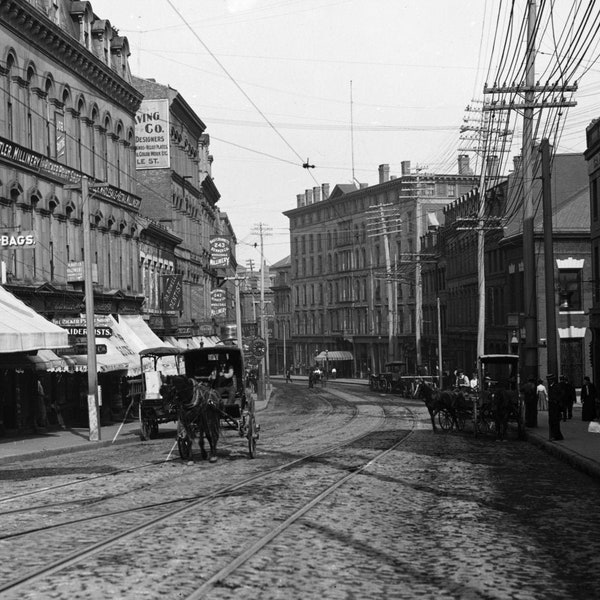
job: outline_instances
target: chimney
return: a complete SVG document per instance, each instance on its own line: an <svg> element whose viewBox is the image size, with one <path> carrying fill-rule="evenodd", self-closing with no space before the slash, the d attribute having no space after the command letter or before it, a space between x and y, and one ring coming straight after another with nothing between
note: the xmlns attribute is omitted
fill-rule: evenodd
<svg viewBox="0 0 600 600"><path fill-rule="evenodd" d="M306 201L306 205L309 205L313 203L313 194L312 189L306 189L305 192Z"/></svg>
<svg viewBox="0 0 600 600"><path fill-rule="evenodd" d="M513 163L514 171L518 173L521 169L522 165L522 158L519 154L519 156L514 156L513 159Z"/></svg>
<svg viewBox="0 0 600 600"><path fill-rule="evenodd" d="M379 184L389 181L390 169L389 164L382 164L378 166L379 172Z"/></svg>
<svg viewBox="0 0 600 600"><path fill-rule="evenodd" d="M494 155L487 158L486 167L486 175L489 177L496 177L500 174L498 173L499 165L499 161L498 156Z"/></svg>
<svg viewBox="0 0 600 600"><path fill-rule="evenodd" d="M364 189L370 186L369 185L368 183L360 183L359 185L359 189Z"/></svg>
<svg viewBox="0 0 600 600"><path fill-rule="evenodd" d="M321 192L320 187L316 186L317 187L313 187L313 198L315 203L320 202L321 200Z"/></svg>
<svg viewBox="0 0 600 600"><path fill-rule="evenodd" d="M411 174L411 168L410 161L402 161L401 164L401 172L402 176L406 176Z"/></svg>
<svg viewBox="0 0 600 600"><path fill-rule="evenodd" d="M301 207L305 206L306 202L305 203L305 198L304 194L297 194L297 207Z"/></svg>
<svg viewBox="0 0 600 600"><path fill-rule="evenodd" d="M322 189L322 199L326 201L329 197L330 189L330 184L326 183L323 183L321 187Z"/></svg>
<svg viewBox="0 0 600 600"><path fill-rule="evenodd" d="M472 175L473 173L470 167L470 160L469 156L465 154L458 155L458 175Z"/></svg>

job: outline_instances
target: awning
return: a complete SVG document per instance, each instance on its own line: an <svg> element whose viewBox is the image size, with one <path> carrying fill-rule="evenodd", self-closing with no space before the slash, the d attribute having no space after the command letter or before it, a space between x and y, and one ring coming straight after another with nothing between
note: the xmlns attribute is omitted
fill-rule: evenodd
<svg viewBox="0 0 600 600"><path fill-rule="evenodd" d="M148 325L141 315L119 315L119 323L129 329L144 345L144 349L162 346L169 345L160 339Z"/></svg>
<svg viewBox="0 0 600 600"><path fill-rule="evenodd" d="M26 352L38 349L67 347L69 345L67 331L49 321L39 314L0 285L0 353Z"/></svg>
<svg viewBox="0 0 600 600"><path fill-rule="evenodd" d="M0 354L0 369L29 370L55 372L65 372L70 370L70 363L50 350L42 349L35 354L17 353Z"/></svg>
<svg viewBox="0 0 600 600"><path fill-rule="evenodd" d="M213 347L221 344L221 339L217 336L197 336L182 338L176 338L172 336L165 337L165 341L181 349L196 349L206 347Z"/></svg>
<svg viewBox="0 0 600 600"><path fill-rule="evenodd" d="M332 361L342 361L353 360L353 353L346 351L329 351L327 352L323 351L317 356L315 360L319 362Z"/></svg>
<svg viewBox="0 0 600 600"><path fill-rule="evenodd" d="M150 348L163 347L171 344L161 340L151 329L146 323L141 315L119 315L118 327L121 333L129 345L137 354L137 360L141 370L141 364L139 353ZM174 375L178 374L176 359L172 356L166 356L158 359L158 368L164 375ZM144 364L146 370L151 367L151 363L148 362Z"/></svg>
<svg viewBox="0 0 600 600"><path fill-rule="evenodd" d="M111 328L113 334L109 337L95 337L95 344L106 346L106 353L96 353L96 358L97 372L102 373L116 371L125 371L128 376L135 376L141 373L140 357L137 351L133 349L123 333L123 329L119 324L111 315L106 316L107 326ZM88 357L86 353L79 355L65 355L64 357L70 364L73 371L87 371Z"/></svg>

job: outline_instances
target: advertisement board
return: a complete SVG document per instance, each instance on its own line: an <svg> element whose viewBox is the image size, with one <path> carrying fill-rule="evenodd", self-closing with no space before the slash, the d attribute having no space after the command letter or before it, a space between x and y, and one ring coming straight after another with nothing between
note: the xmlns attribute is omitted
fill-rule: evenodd
<svg viewBox="0 0 600 600"><path fill-rule="evenodd" d="M141 107L136 115L135 133L136 137L136 169L149 169L170 168L170 143L169 132L170 128L169 113L169 101L165 99L147 99L142 101Z"/></svg>
<svg viewBox="0 0 600 600"><path fill-rule="evenodd" d="M212 236L210 240L210 267L217 268L221 267L224 268L228 267L230 263L230 239L222 236Z"/></svg>
<svg viewBox="0 0 600 600"><path fill-rule="evenodd" d="M211 316L213 317L225 315L227 311L226 294L225 290L219 289L215 289L211 291Z"/></svg>

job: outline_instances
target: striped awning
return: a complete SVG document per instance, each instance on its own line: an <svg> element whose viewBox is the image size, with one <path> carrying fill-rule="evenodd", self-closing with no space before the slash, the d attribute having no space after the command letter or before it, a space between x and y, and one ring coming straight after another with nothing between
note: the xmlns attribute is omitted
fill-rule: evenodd
<svg viewBox="0 0 600 600"><path fill-rule="evenodd" d="M317 356L315 360L319 362L332 361L344 361L353 360L353 354L348 351L323 351Z"/></svg>

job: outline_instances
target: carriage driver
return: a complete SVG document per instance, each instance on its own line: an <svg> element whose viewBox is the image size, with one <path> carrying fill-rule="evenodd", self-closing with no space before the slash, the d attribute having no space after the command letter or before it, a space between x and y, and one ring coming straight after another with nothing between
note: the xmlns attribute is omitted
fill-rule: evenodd
<svg viewBox="0 0 600 600"><path fill-rule="evenodd" d="M217 380L217 391L222 398L227 393L227 399L225 403L227 405L231 405L235 404L235 391L236 391L234 370L232 365L228 363L221 363L219 369Z"/></svg>

